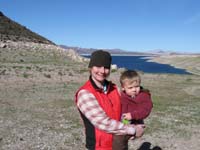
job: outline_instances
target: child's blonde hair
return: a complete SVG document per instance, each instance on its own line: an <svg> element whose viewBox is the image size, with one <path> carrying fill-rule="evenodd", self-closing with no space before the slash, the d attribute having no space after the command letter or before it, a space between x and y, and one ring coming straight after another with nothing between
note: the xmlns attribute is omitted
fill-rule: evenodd
<svg viewBox="0 0 200 150"><path fill-rule="evenodd" d="M120 77L120 83L122 87L127 80L130 84L131 84L135 82L140 84L141 80L141 78L139 74L134 70L126 70L123 72L122 73Z"/></svg>

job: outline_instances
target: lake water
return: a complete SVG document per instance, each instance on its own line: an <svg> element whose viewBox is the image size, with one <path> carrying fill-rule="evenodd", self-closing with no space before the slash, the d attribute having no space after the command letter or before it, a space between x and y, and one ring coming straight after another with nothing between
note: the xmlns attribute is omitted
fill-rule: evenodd
<svg viewBox="0 0 200 150"><path fill-rule="evenodd" d="M169 65L165 64L161 64L153 62L147 62L148 58L149 57L141 56L112 56L112 64L116 64L119 68L133 69L139 71L141 71L147 73L163 73L180 74L191 74L186 71L186 70L173 67ZM86 57L91 57L89 56L83 56Z"/></svg>

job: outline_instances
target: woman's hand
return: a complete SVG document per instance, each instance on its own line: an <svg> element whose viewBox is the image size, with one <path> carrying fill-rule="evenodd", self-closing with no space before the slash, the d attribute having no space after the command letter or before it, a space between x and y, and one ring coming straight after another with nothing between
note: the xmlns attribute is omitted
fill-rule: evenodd
<svg viewBox="0 0 200 150"><path fill-rule="evenodd" d="M143 124L136 124L138 125L134 125L135 131L136 129L135 137L141 137L144 133L145 125Z"/></svg>

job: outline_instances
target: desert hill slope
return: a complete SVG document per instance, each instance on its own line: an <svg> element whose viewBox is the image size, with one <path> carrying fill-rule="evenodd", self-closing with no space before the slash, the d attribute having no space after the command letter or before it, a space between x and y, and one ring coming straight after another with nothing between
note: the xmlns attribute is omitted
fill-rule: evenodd
<svg viewBox="0 0 200 150"><path fill-rule="evenodd" d="M58 46L49 40L33 32L22 25L19 24L7 17L1 12L0 13L0 62L5 63L37 63L48 64L46 63L60 64L58 63L64 64L68 62L79 61L84 61L84 58L80 57L74 50L70 49L64 49Z"/></svg>
<svg viewBox="0 0 200 150"><path fill-rule="evenodd" d="M47 39L35 33L28 29L24 26L23 26L7 17L0 11L0 40L3 41L9 41L7 40L15 41L32 42L39 43L50 44L54 44L54 43Z"/></svg>

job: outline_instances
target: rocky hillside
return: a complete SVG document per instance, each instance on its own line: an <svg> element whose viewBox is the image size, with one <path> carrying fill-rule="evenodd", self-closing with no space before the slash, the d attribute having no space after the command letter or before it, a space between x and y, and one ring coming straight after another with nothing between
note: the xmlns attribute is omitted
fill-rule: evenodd
<svg viewBox="0 0 200 150"><path fill-rule="evenodd" d="M54 43L47 39L35 33L28 29L24 26L23 26L7 17L1 12L0 13L0 41L2 41L4 42L9 40L17 42L17 41L30 42L39 43L50 44L54 44Z"/></svg>
<svg viewBox="0 0 200 150"><path fill-rule="evenodd" d="M73 61L82 62L86 59L81 57L72 49L64 49L58 46L49 40L33 32L22 25L19 24L5 16L1 11L0 13L0 62L3 63L32 63L37 64L35 63L50 64L65 64L68 62Z"/></svg>

